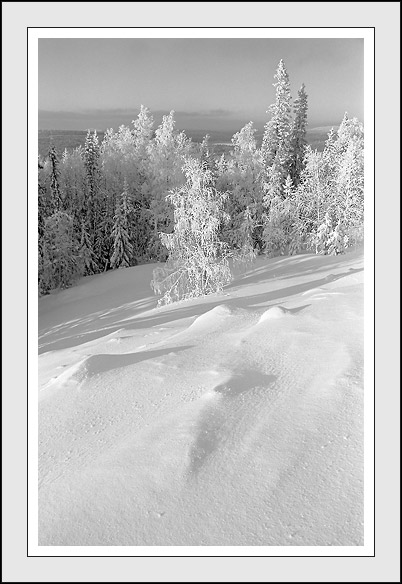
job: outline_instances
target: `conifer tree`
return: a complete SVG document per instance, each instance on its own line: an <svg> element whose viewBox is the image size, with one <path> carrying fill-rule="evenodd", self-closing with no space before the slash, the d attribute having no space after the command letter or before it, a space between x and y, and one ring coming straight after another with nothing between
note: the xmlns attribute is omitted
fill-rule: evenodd
<svg viewBox="0 0 402 584"><path fill-rule="evenodd" d="M344 253L345 249L348 239L345 233L343 224L342 220L338 220L338 222L334 229L329 235L327 244L328 248L328 255L336 255Z"/></svg>
<svg viewBox="0 0 402 584"><path fill-rule="evenodd" d="M82 275L88 275L93 274L97 272L97 266L93 249L92 250L92 245L85 223L85 221L81 218L81 231L79 251L79 256L81 261L82 267Z"/></svg>
<svg viewBox="0 0 402 584"><path fill-rule="evenodd" d="M211 143L211 138L209 134L206 134L203 139L199 147L199 158L201 166L207 168L211 173L212 181L215 182L217 175L217 170L214 157L214 147Z"/></svg>
<svg viewBox="0 0 402 584"><path fill-rule="evenodd" d="M271 114L271 118L265 126L262 145L261 149L265 165L268 169L275 162L277 166L280 170L283 181L284 181L289 171L291 143L290 144L292 127L291 122L291 98L289 77L283 59L279 63L275 76L276 82L273 84L275 88L275 103L270 106L267 112Z"/></svg>
<svg viewBox="0 0 402 584"><path fill-rule="evenodd" d="M58 155L54 145L52 145L49 151L49 158L51 166L51 181L50 186L52 198L53 208L54 212L60 211L62 208L62 200L61 196L59 180L60 176Z"/></svg>
<svg viewBox="0 0 402 584"><path fill-rule="evenodd" d="M73 223L73 219L66 212L58 211L45 220L45 226L43 246L43 263L42 286L43 291L47 291L55 288L65 288L69 286L81 275L77 250L77 243Z"/></svg>
<svg viewBox="0 0 402 584"><path fill-rule="evenodd" d="M85 143L84 152L84 160L86 172L87 184L86 211L86 220L90 233L91 237L94 237L97 221L99 220L97 207L98 203L97 197L99 189L99 161L100 151L98 137L96 131L96 129L92 135L90 130L88 130Z"/></svg>
<svg viewBox="0 0 402 584"><path fill-rule="evenodd" d="M132 131L137 157L142 160L146 155L150 140L151 140L153 132L154 121L149 109L141 105L139 114L136 119L132 121Z"/></svg>
<svg viewBox="0 0 402 584"><path fill-rule="evenodd" d="M314 240L316 253L326 255L328 254L331 243L331 237L333 230L332 220L330 215L327 210L324 217L322 222L319 226L316 233Z"/></svg>
<svg viewBox="0 0 402 584"><path fill-rule="evenodd" d="M284 186L284 198L286 199L291 197L293 192L293 182L291 177L290 174L289 174L286 179Z"/></svg>
<svg viewBox="0 0 402 584"><path fill-rule="evenodd" d="M307 145L306 135L307 121L307 111L308 107L307 98L304 82L298 92L298 96L294 103L294 113L295 115L292 129L291 142L291 159L290 174L295 186L300 182L300 175L304 165L305 153L305 149Z"/></svg>
<svg viewBox="0 0 402 584"><path fill-rule="evenodd" d="M84 150L84 158L90 192L92 193L95 188L98 170L99 150L99 142L96 130L95 129L92 135L90 130L88 130L85 143Z"/></svg>
<svg viewBox="0 0 402 584"><path fill-rule="evenodd" d="M48 214L47 212L46 197L46 188L41 179L41 171L43 170L43 166L38 159L38 277L39 295L44 292L42 283L43 277L43 242L45 227L45 221Z"/></svg>
<svg viewBox="0 0 402 584"><path fill-rule="evenodd" d="M266 174L266 181L264 184L264 190L263 201L264 207L268 210L270 206L271 200L277 197L281 197L283 190L283 170L279 161L275 160L271 166L267 169Z"/></svg>
<svg viewBox="0 0 402 584"><path fill-rule="evenodd" d="M128 219L129 209L126 188L121 195L120 199L117 203L112 233L113 241L113 253L110 262L112 269L129 267L131 264L133 249L128 229Z"/></svg>
<svg viewBox="0 0 402 584"><path fill-rule="evenodd" d="M49 206L46 189L42 175L43 166L38 160L38 230L39 242L40 242L44 232L44 225L46 217L51 214L52 210Z"/></svg>

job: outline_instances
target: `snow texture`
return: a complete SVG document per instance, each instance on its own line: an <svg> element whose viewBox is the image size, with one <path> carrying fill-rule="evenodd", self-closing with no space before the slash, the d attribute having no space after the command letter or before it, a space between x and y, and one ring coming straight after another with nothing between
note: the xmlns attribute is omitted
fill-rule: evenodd
<svg viewBox="0 0 402 584"><path fill-rule="evenodd" d="M330 546L363 545L363 251L359 248L343 256L304 255L257 260L252 269L227 286L222 293L157 309L149 285L155 265L145 265L83 278L76 287L39 299L39 544L45 546L163 545L168 546Z"/></svg>

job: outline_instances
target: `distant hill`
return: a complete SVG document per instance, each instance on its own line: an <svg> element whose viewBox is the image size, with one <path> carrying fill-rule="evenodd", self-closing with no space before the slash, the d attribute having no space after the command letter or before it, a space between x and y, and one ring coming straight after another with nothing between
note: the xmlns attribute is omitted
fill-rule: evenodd
<svg viewBox="0 0 402 584"><path fill-rule="evenodd" d="M321 151L324 149L325 143L328 137L328 134L333 127L335 131L339 128L339 125L329 125L325 126L315 127L307 130L307 140L313 149L318 149L316 150Z"/></svg>
<svg viewBox="0 0 402 584"><path fill-rule="evenodd" d="M59 155L66 149L71 150L84 145L87 133L87 131L75 130L39 130L38 137L38 154L42 157L46 157L52 143L55 147ZM103 140L104 132L97 132L100 141Z"/></svg>
<svg viewBox="0 0 402 584"><path fill-rule="evenodd" d="M70 150L84 145L87 132L82 130L39 130L38 137L38 152L41 157L46 157L49 151L52 142L60 155L65 149ZM240 128L228 131L224 130L185 130L186 135L195 143L201 143L207 133L210 137L210 142L215 145L215 153L220 154L227 151L231 148L231 141L232 137ZM321 126L313 128L307 130L307 139L312 148L322 152L328 133L333 126ZM257 142L260 146L262 139L263 131L259 129L256 133ZM106 131L97 131L98 137L101 142ZM335 131L338 126L334 126Z"/></svg>

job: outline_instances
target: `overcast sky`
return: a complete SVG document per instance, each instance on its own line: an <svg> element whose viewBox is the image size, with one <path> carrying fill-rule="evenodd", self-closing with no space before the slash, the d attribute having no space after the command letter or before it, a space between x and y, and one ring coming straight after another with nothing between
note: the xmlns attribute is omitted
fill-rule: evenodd
<svg viewBox="0 0 402 584"><path fill-rule="evenodd" d="M292 97L296 97L300 84L305 82L309 103L309 127L339 124L345 111L363 121L363 39L201 39L190 38L186 39L39 39L39 129L103 129L129 123L137 114L142 103L158 118L173 109L179 129L238 129L252 119L260 127L267 119L266 109L274 100L273 79L279 59L283 58L290 78Z"/></svg>

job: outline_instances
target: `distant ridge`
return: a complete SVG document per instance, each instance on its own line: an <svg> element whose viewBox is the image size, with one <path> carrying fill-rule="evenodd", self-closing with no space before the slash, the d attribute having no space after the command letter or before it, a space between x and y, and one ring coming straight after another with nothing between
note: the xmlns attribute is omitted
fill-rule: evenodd
<svg viewBox="0 0 402 584"><path fill-rule="evenodd" d="M42 157L46 157L52 142L60 155L65 149L72 150L85 144L85 139L87 134L87 130L39 130L38 135L38 154ZM201 143L206 134L210 135L210 143L216 145L216 149L217 153L226 152L231 146L231 141L234 134L240 130L240 127L233 130L183 130L186 134L195 143ZM332 127L337 131L338 125L326 125L311 128L307 130L307 139L312 148L321 151L323 150L327 136ZM264 131L257 128L256 137L258 145L260 145ZM102 141L106 130L97 130L99 140Z"/></svg>

